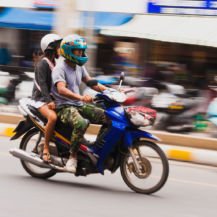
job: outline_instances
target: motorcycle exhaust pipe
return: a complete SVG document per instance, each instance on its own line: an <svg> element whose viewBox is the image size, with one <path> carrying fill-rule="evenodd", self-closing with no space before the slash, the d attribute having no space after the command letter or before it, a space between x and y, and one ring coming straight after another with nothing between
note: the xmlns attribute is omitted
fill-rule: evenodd
<svg viewBox="0 0 217 217"><path fill-rule="evenodd" d="M28 153L23 150L15 148L9 150L10 154L14 155L13 156L18 158L24 161L26 161L35 165L42 168L52 168L51 166L45 163L44 162L43 160L38 157L39 156L34 153Z"/></svg>

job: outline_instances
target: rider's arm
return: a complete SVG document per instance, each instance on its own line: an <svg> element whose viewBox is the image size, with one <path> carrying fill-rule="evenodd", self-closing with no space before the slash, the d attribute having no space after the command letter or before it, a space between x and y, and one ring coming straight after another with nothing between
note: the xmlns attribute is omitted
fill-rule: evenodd
<svg viewBox="0 0 217 217"><path fill-rule="evenodd" d="M85 67L86 66L82 66L81 68L82 76L82 81L85 83L87 83L87 81L94 79L92 78L91 77L87 71ZM90 88L94 89L96 91L101 92L105 90L106 88L107 90L107 87L103 85L99 84Z"/></svg>
<svg viewBox="0 0 217 217"><path fill-rule="evenodd" d="M107 89L107 87L103 85L98 83L96 86L90 87L96 91L101 92ZM85 77L84 76L83 81L84 83L89 82L87 81L92 80L92 79L89 75Z"/></svg>
<svg viewBox="0 0 217 217"><path fill-rule="evenodd" d="M57 90L59 94L70 99L77 100L81 100L81 101L83 100L83 96L80 95L73 92L66 87L66 83L62 81L60 81L56 83Z"/></svg>

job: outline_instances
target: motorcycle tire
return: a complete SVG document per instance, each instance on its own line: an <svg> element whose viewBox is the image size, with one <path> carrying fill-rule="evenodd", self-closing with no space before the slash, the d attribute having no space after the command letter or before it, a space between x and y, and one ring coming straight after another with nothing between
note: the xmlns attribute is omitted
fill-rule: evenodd
<svg viewBox="0 0 217 217"><path fill-rule="evenodd" d="M123 155L120 165L120 169L121 175L124 181L129 188L138 193L147 194L151 194L159 190L163 187L167 180L169 173L169 164L166 156L159 146L155 143L143 140L136 142L133 146L133 152L135 152L136 159L140 167L140 173L137 173L131 156L129 152ZM134 179L140 183L139 187L137 183L134 183ZM157 171L161 168L161 172ZM145 153L141 153L142 150ZM138 154L140 151L140 155Z"/></svg>
<svg viewBox="0 0 217 217"><path fill-rule="evenodd" d="M47 179L55 175L56 173L56 171L52 169L48 169L40 168L34 165L23 160L21 160L21 163L26 172L32 176L33 177L44 179ZM25 134L21 141L20 145L20 149L26 151L31 139L39 133L40 132L36 129L34 128ZM36 172L37 168L39 171Z"/></svg>

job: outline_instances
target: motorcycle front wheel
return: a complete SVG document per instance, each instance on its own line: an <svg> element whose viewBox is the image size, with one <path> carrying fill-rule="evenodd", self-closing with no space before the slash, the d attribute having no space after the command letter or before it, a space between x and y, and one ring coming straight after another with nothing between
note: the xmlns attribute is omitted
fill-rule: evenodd
<svg viewBox="0 0 217 217"><path fill-rule="evenodd" d="M30 153L34 151L37 143L41 143L42 141L41 142L42 137L40 136L40 132L36 129L35 128L31 130L22 138L20 145L20 148L28 153ZM21 163L26 172L32 176L37 178L46 179L51 177L55 175L56 174L55 170L47 168L41 168L37 166L23 160L21 160Z"/></svg>
<svg viewBox="0 0 217 217"><path fill-rule="evenodd" d="M132 149L132 153L129 152L123 156L120 166L121 175L124 181L130 189L138 193L147 194L151 194L159 190L163 187L167 180L169 173L169 166L167 158L164 153L159 146L154 143L147 141L140 141L135 143ZM136 160L138 168L135 167L135 160ZM134 156L134 161L133 158L133 154Z"/></svg>

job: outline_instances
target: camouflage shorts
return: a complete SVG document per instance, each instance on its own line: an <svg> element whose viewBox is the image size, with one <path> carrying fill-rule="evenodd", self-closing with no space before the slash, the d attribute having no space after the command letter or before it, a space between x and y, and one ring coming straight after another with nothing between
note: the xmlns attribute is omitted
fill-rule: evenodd
<svg viewBox="0 0 217 217"><path fill-rule="evenodd" d="M78 149L80 143L81 143L84 134L89 125L89 122L95 124L102 124L102 125L107 123L107 119L105 115L103 110L93 105L87 104L84 105L79 107L69 106L65 106L57 111L57 114L59 118L63 123L72 127L73 129L70 141L71 141L71 147L70 151L75 153Z"/></svg>

